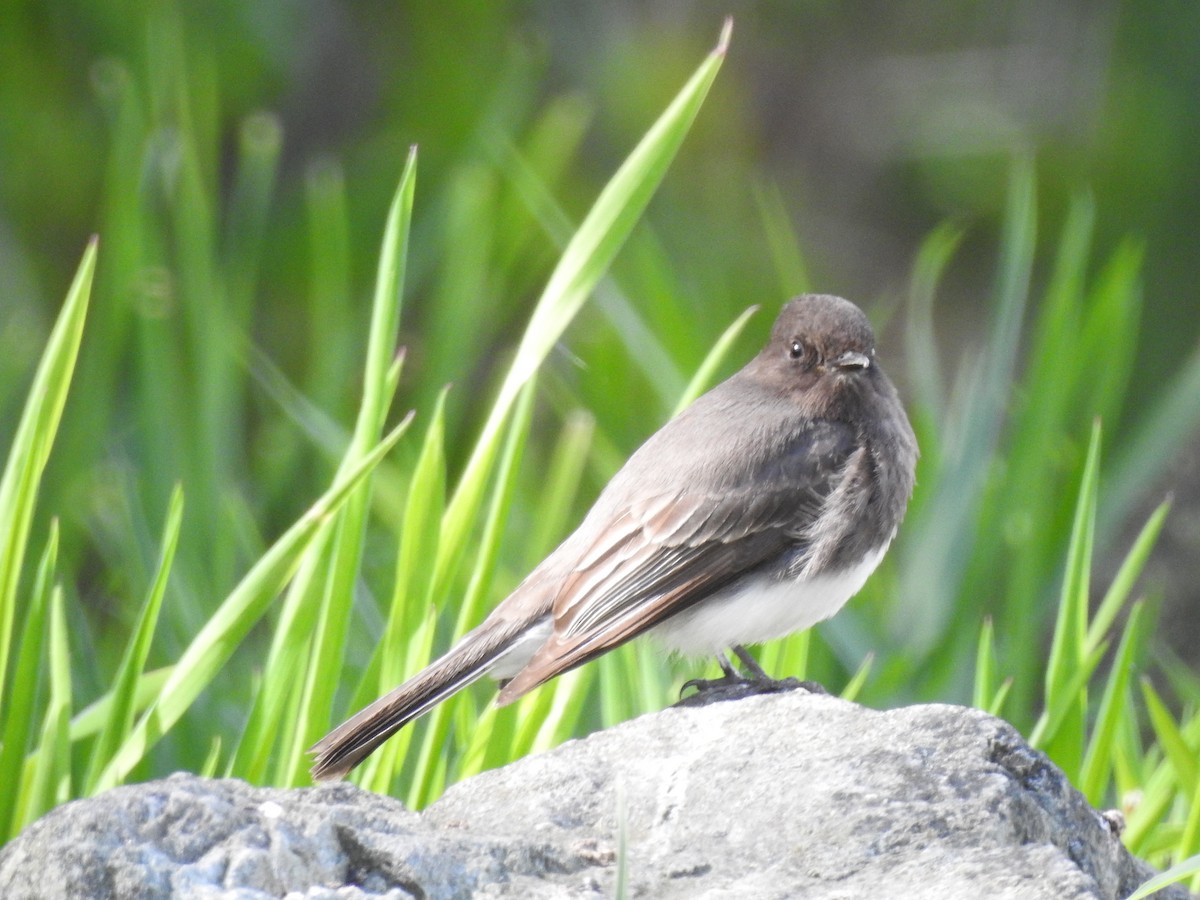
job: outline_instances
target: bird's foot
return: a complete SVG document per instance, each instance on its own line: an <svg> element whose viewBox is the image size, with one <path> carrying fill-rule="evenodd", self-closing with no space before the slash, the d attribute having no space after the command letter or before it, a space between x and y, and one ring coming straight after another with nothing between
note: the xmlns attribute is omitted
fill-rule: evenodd
<svg viewBox="0 0 1200 900"><path fill-rule="evenodd" d="M723 673L722 677L711 679L691 679L683 684L677 706L700 706L762 694L780 693L799 689L818 694L828 694L822 685L813 681L802 681L793 677L778 679L770 677L742 646L734 646L732 650L745 668L745 673L738 671L724 653L718 654L718 661ZM690 688L695 688L695 693L685 697L682 695Z"/></svg>

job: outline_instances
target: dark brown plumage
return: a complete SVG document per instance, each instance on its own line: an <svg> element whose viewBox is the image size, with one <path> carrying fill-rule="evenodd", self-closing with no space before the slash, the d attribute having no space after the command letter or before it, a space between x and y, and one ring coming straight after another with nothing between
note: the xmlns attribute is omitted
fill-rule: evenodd
<svg viewBox="0 0 1200 900"><path fill-rule="evenodd" d="M349 771L399 728L486 673L505 681L497 702L507 704L552 678L650 630L671 650L705 654L783 636L832 615L860 586L882 556L902 518L912 489L918 447L894 388L875 360L874 336L866 317L850 302L826 295L806 295L787 303L776 321L766 347L742 370L697 400L641 446L609 483L579 527L528 576L493 612L443 657L330 733L313 747L315 778L335 777Z"/></svg>

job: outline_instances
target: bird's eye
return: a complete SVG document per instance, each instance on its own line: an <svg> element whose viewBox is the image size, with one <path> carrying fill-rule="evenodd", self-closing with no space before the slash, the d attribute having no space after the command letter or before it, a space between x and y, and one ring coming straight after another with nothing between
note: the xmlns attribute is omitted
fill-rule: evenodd
<svg viewBox="0 0 1200 900"><path fill-rule="evenodd" d="M793 359L801 359L805 354L805 346L800 340L794 339L791 343L789 349L789 356Z"/></svg>

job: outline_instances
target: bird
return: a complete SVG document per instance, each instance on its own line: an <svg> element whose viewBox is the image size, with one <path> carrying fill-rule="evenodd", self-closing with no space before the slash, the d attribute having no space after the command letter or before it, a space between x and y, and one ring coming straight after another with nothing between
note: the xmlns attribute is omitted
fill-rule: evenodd
<svg viewBox="0 0 1200 900"><path fill-rule="evenodd" d="M744 648L809 628L833 615L859 590L885 554L903 518L914 486L919 447L897 392L877 360L874 332L866 315L852 302L829 294L805 294L785 303L765 345L742 369L695 400L644 442L610 480L578 527L472 630L436 661L328 733L309 750L315 780L344 777L395 732L484 675L499 681L498 705L509 704L549 680L643 634L651 634L667 651L689 656L716 655L725 677L697 686L767 678ZM732 650L752 676L738 673L725 651Z"/></svg>

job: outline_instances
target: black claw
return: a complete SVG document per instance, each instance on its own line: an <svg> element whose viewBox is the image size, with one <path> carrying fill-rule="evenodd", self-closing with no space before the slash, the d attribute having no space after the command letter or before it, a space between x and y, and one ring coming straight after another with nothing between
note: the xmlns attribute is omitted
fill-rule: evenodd
<svg viewBox="0 0 1200 900"><path fill-rule="evenodd" d="M746 670L745 674L735 668L724 653L719 653L717 659L723 673L722 677L711 679L691 679L682 685L677 706L697 706L761 694L777 693L799 689L818 694L827 694L826 689L817 682L800 680L792 677L781 679L771 678L744 647L734 645L731 649ZM695 688L695 693L686 697L682 695L690 688Z"/></svg>

